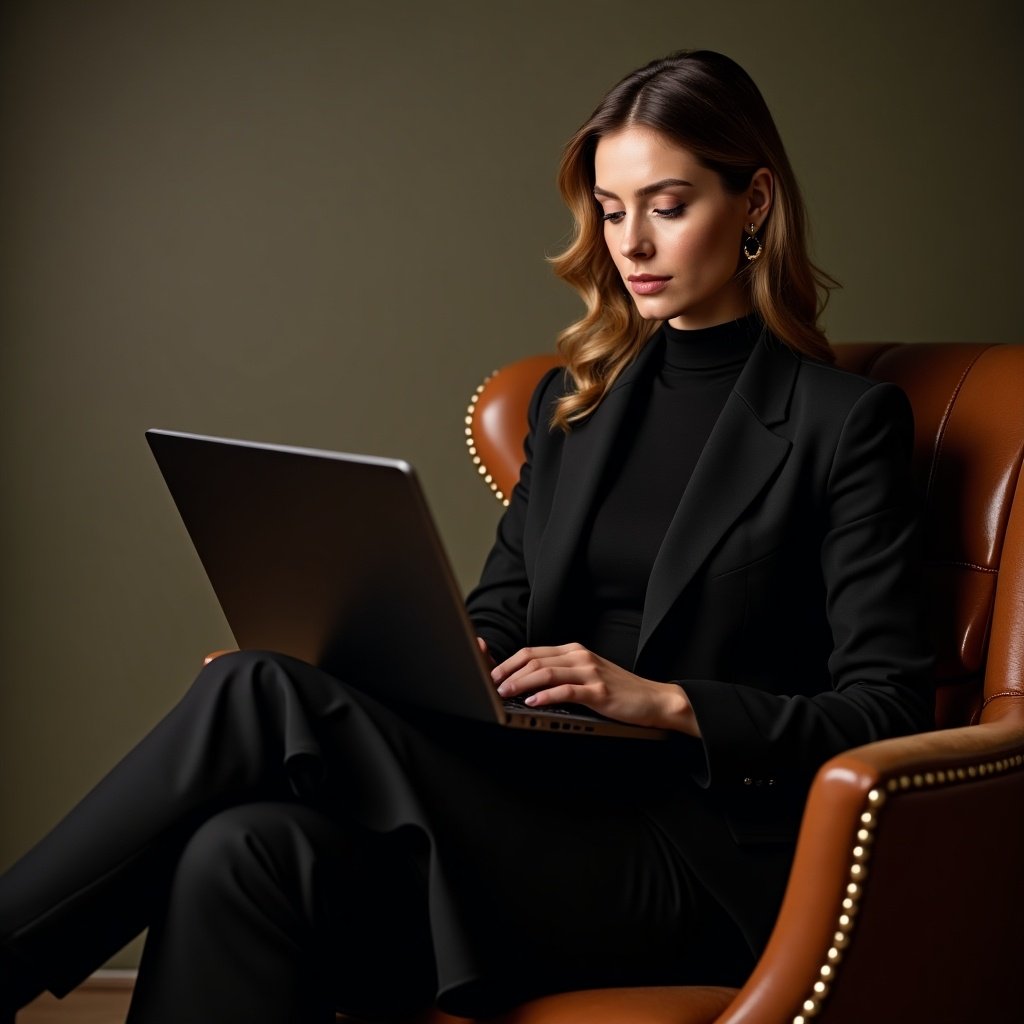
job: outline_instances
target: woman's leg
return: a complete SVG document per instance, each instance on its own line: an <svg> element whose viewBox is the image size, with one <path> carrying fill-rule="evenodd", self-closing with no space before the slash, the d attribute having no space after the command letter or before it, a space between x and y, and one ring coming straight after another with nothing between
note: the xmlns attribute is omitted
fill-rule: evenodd
<svg viewBox="0 0 1024 1024"><path fill-rule="evenodd" d="M186 841L208 818L234 805L301 798L386 839L408 834L429 849L430 926L437 961L438 987L449 1006L493 1013L519 999L568 986L680 982L687 977L688 954L705 930L688 889L693 873L647 818L646 806L670 800L676 818L700 830L701 817L688 813L685 774L674 744L644 744L519 733L456 720L399 716L302 663L276 655L240 654L214 662L179 705L41 844L0 880L0 938L39 976L39 983L62 995L153 918ZM11 1003L0 950L0 1008ZM387 883L369 888L378 905Z"/></svg>
<svg viewBox="0 0 1024 1024"><path fill-rule="evenodd" d="M336 1007L380 1013L416 1011L431 1004L436 985L427 921L425 887L414 860L394 842L355 834L315 809L295 803L262 803L237 806L209 818L188 841L174 870L164 907L152 923L129 1018L130 1024L248 1024L333 1021Z"/></svg>
<svg viewBox="0 0 1024 1024"><path fill-rule="evenodd" d="M319 724L346 714L349 703L342 687L330 677L302 663L278 656L244 652L219 658L203 671L183 699L54 829L0 879L0 1010L25 1003L44 987L60 995L70 990L146 925L185 842L205 819L227 806L256 800L289 799L311 788L326 761L319 750Z"/></svg>

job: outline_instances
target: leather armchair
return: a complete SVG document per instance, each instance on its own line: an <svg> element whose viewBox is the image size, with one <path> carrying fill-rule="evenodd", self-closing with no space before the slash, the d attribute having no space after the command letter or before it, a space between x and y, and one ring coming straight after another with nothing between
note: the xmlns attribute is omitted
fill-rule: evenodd
<svg viewBox="0 0 1024 1024"><path fill-rule="evenodd" d="M740 990L703 987L615 989L568 993L533 1001L502 1017L501 1024L859 1024L1005 1022L1024 1015L1024 978L1017 962L1024 897L1024 455L1024 345L855 343L835 346L840 366L902 386L916 415L916 474L924 504L928 612L937 656L937 731L863 746L833 759L820 768L809 795L788 887L771 940L750 978ZM466 444L481 476L502 502L518 478L529 396L540 375L558 360L536 355L494 373L477 390L466 414ZM458 1020L435 1012L433 1024Z"/></svg>

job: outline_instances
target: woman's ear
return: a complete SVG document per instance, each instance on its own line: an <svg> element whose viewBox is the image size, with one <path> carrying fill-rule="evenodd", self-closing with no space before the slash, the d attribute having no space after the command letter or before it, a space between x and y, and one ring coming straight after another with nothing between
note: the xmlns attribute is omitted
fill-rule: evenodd
<svg viewBox="0 0 1024 1024"><path fill-rule="evenodd" d="M773 196L774 178L772 172L767 168L762 167L754 173L747 191L748 209L747 216L749 220L760 228L769 213L772 204Z"/></svg>

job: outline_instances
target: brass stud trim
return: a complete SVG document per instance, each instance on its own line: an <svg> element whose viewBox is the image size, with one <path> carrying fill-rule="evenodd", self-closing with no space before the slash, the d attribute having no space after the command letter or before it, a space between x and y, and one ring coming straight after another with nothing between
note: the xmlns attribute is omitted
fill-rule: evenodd
<svg viewBox="0 0 1024 1024"><path fill-rule="evenodd" d="M478 452L474 430L478 401L488 382L495 376L498 371L492 371L476 388L467 408L465 419L465 431L468 453L477 471L496 498L506 508L509 504L509 500L499 488L491 472L483 462Z"/></svg>
<svg viewBox="0 0 1024 1024"><path fill-rule="evenodd" d="M957 768L939 769L892 777L869 792L859 819L859 825L851 851L846 885L831 944L819 968L817 978L790 1024L809 1024L820 1012L834 982L845 950L849 945L868 875L867 865L880 813L888 799L895 794L952 785L969 780L980 779L1024 767L1024 752Z"/></svg>

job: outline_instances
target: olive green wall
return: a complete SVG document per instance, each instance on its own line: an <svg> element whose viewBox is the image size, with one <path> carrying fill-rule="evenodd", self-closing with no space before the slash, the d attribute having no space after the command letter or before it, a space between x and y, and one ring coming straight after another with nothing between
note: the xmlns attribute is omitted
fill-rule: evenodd
<svg viewBox="0 0 1024 1024"><path fill-rule="evenodd" d="M616 78L638 64L682 45L721 48L749 68L776 115L811 208L817 258L845 284L827 313L833 338L1018 341L1023 241L1019 178L1024 163L1020 0L952 2L530 2L173 2L7 2L0 26L2 487L0 866L17 856L178 697L206 651L231 641L142 438L149 425L407 457L418 465L463 581L470 583L499 513L466 461L462 437L462 408L478 379L505 360L546 348L577 306L544 265L569 228L551 183L559 147Z"/></svg>

